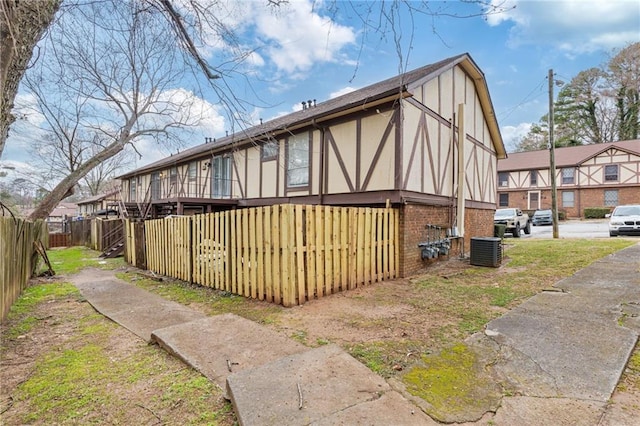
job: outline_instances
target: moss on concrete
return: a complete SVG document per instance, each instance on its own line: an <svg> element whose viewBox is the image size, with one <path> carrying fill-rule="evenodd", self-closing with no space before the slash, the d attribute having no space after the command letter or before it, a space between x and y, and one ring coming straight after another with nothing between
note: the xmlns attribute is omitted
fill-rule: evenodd
<svg viewBox="0 0 640 426"><path fill-rule="evenodd" d="M433 355L423 355L422 364L411 369L403 378L407 391L427 402L426 412L434 418L443 422L460 422L477 420L488 411L494 411L498 406L501 396L500 388L484 371L484 366L479 362L478 357L470 348L463 343L459 343L442 351L441 353Z"/></svg>

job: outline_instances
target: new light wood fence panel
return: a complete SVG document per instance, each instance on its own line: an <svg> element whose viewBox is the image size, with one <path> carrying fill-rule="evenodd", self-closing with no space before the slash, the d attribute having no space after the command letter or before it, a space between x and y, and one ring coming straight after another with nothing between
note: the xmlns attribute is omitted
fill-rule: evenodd
<svg viewBox="0 0 640 426"><path fill-rule="evenodd" d="M390 208L382 209L292 205L280 205L236 210L185 217L175 217L145 222L146 255L148 268L157 273L252 298L290 306L338 292L396 277L398 260L398 211Z"/></svg>

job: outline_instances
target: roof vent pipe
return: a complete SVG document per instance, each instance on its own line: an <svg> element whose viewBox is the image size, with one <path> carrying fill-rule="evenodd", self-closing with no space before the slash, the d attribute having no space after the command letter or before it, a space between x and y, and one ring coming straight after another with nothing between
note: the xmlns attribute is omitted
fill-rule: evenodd
<svg viewBox="0 0 640 426"><path fill-rule="evenodd" d="M307 107L307 103L304 101L302 101L302 108L304 111Z"/></svg>
<svg viewBox="0 0 640 426"><path fill-rule="evenodd" d="M311 108L312 104L312 100L308 100L307 103L308 101L308 107Z"/></svg>
<svg viewBox="0 0 640 426"><path fill-rule="evenodd" d="M314 99L313 101L313 105L315 108L316 104L316 99Z"/></svg>

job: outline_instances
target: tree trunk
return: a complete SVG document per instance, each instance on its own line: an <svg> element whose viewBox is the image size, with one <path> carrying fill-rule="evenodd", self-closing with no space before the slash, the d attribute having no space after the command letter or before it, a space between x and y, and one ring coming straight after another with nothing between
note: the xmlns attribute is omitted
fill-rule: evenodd
<svg viewBox="0 0 640 426"><path fill-rule="evenodd" d="M0 5L0 90L0 158L2 155L10 125L16 120L11 113L20 82L26 70L35 46L53 20L62 0L1 0Z"/></svg>
<svg viewBox="0 0 640 426"><path fill-rule="evenodd" d="M79 181L97 165L122 151L127 143L131 140L127 132L123 132L123 136L114 142L102 151L84 163L76 170L67 176L48 194L44 198L30 215L28 219L33 221L39 219L46 219L61 200L68 196Z"/></svg>

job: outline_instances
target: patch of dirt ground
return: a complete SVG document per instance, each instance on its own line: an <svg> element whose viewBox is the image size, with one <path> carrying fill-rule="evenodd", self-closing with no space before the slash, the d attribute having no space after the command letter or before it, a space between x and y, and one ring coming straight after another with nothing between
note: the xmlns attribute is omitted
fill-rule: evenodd
<svg viewBox="0 0 640 426"><path fill-rule="evenodd" d="M215 391L203 394L185 388L196 385L202 376L155 345L150 345L129 331L98 314L91 305L80 297L55 298L37 305L28 315L36 320L29 331L17 336L6 336L16 321L8 321L1 327L2 337L0 344L0 425L101 424L152 425L169 424L212 424L205 419L198 421L199 414L185 397L189 395L199 399L198 403L222 413L214 424L230 426L236 424L235 415L219 389L213 386L204 387ZM114 369L82 383L97 398L105 398L104 403L91 402L92 410L86 413L81 406L75 418L62 420L56 417L56 407L84 397L82 389L73 388L73 384L63 384L73 389L64 395L52 393L52 401L46 401L47 397L37 397L38 403L26 397L18 387L42 372L50 359L63 357L65 353L80 352L87 347L99 349L107 369ZM56 285L57 279L32 279L32 284ZM108 380L110 376L118 376L118 380ZM128 362L131 370L122 369ZM50 392L44 386L42 393ZM71 369L74 361L69 361ZM39 414L38 410L48 411Z"/></svg>
<svg viewBox="0 0 640 426"><path fill-rule="evenodd" d="M377 372L388 377L406 369L419 358L419 354L437 351L455 342L451 341L454 325L448 317L429 308L438 300L431 300L428 292L418 293L407 279L383 282L318 299L280 312L273 323L266 324L310 346L316 346L330 342L338 344L351 352L359 345L386 344L395 347L391 359L382 360L386 367ZM14 398L16 388L33 374L35 362L48 352L76 344L82 328L81 319L96 314L92 307L84 301L71 298L42 304L36 310L37 324L27 334L11 340L3 339L0 367L0 399L1 423L9 425L20 424L20 420L30 408L28 401L20 401ZM161 379L157 378L134 386L119 385L112 390L123 403L118 409L125 413L115 417L106 408L86 420L104 419L98 423L115 423L125 417L125 424L183 424L193 421L185 403L150 405L150 401L161 400L164 390ZM640 416L640 371L628 371L612 400L604 424L614 425L626 418ZM149 345L123 328L112 323L113 329L105 348L111 358L125 360L138 351L148 350ZM445 278L454 276L469 266L467 261L450 261L435 265L429 272ZM169 373L186 367L179 360L164 355L163 364ZM223 409L225 403L220 393L210 396L208 403ZM220 420L217 424L230 425L235 421L232 413ZM204 310L204 307L193 304L191 308ZM253 302L259 310L262 302ZM497 308L501 314L506 308ZM5 337L6 325L2 331Z"/></svg>

